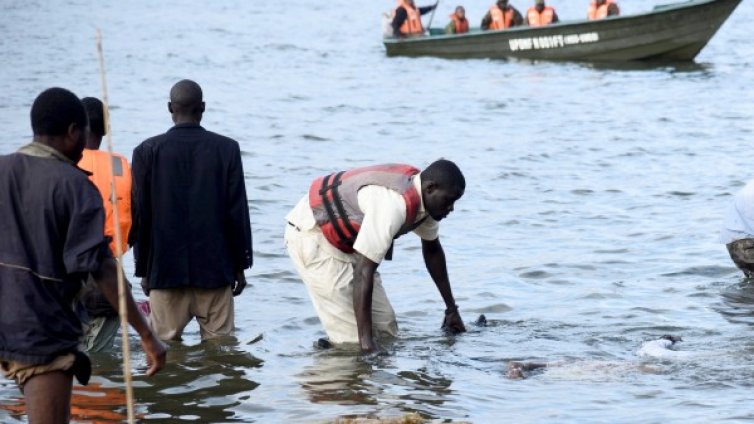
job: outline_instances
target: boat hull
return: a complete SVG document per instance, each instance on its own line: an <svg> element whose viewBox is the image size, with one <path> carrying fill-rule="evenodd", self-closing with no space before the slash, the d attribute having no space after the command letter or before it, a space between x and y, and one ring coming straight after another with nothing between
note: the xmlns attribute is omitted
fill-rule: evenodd
<svg viewBox="0 0 754 424"><path fill-rule="evenodd" d="M659 7L650 12L637 15L614 17L592 21L566 22L538 28L520 27L499 31L476 31L459 35L436 35L402 39L386 38L384 42L388 56L430 56L452 58L491 58L495 59L516 58L539 60L602 61L629 61L642 60L689 61L694 59L742 0L699 0Z"/></svg>

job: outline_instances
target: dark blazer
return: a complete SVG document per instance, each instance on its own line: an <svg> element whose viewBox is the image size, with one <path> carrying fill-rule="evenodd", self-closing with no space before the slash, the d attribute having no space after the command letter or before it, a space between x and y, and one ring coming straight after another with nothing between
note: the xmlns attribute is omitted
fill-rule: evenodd
<svg viewBox="0 0 754 424"><path fill-rule="evenodd" d="M137 277L147 277L150 289L161 289L187 287L206 288L218 288L233 284L235 273L252 266L252 238L244 176L239 145L235 140L206 130L197 124L178 124L165 133L145 140L134 150L132 164L133 191L132 196L133 225L129 241L134 247Z"/></svg>

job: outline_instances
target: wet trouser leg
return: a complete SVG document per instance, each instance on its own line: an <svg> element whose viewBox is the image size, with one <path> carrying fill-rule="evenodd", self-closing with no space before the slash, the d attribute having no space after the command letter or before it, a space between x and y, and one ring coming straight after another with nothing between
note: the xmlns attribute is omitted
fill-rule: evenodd
<svg viewBox="0 0 754 424"><path fill-rule="evenodd" d="M359 343L358 333L353 303L353 262L341 260L330 255L318 245L317 239L306 232L299 231L291 226L287 226L285 238L288 252L298 272L305 284L310 297L321 322L331 342L336 344L343 343ZM379 273L375 273L372 300L372 316L373 330L377 333L386 333L392 336L397 335L397 324L394 311L384 291Z"/></svg>

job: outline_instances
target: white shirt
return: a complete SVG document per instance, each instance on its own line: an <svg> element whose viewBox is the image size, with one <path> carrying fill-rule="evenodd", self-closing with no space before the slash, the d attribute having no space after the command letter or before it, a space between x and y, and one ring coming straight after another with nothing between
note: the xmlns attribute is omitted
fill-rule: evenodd
<svg viewBox="0 0 754 424"><path fill-rule="evenodd" d="M727 244L734 241L746 238L754 238L754 180L744 186L735 196L733 201L728 210L725 218L723 227L720 234L720 242Z"/></svg>
<svg viewBox="0 0 754 424"><path fill-rule="evenodd" d="M397 192L378 185L369 185L361 188L357 194L358 206L365 215L354 244L354 250L376 263L380 263L389 249L395 236L403 225L406 219L406 204L404 198ZM316 224L309 202L308 195L305 195L285 218L303 232L311 232L311 236L316 237L319 245L328 251L331 255L346 261L354 261L351 256L337 249L328 242ZM427 215L421 194L421 185L420 174L415 174L412 182L420 195L420 203L415 222L425 218L424 222L413 231L423 240L436 240L439 236L439 223Z"/></svg>

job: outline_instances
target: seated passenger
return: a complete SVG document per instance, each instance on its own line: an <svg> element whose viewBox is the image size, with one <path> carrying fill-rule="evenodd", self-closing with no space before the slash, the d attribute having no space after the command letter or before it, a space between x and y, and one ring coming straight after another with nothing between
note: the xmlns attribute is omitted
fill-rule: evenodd
<svg viewBox="0 0 754 424"><path fill-rule="evenodd" d="M427 6L418 8L414 5L414 0L399 0L399 4L393 12L393 17L391 25L393 30L394 37L402 37L414 35L422 35L424 32L420 16L425 14L433 10L437 7L437 3L431 6Z"/></svg>
<svg viewBox="0 0 754 424"><path fill-rule="evenodd" d="M592 0L589 7L588 12L588 19L590 20L601 19L610 16L617 16L620 14L618 4L613 0Z"/></svg>
<svg viewBox="0 0 754 424"><path fill-rule="evenodd" d="M523 18L518 10L508 4L508 0L497 0L496 4L491 7L489 11L484 17L481 23L481 30L500 30L522 25L523 23Z"/></svg>
<svg viewBox="0 0 754 424"><path fill-rule="evenodd" d="M457 6L454 13L450 15L451 21L445 28L445 32L448 34L458 34L467 33L469 29L468 21L465 16L465 10L463 6Z"/></svg>
<svg viewBox="0 0 754 424"><path fill-rule="evenodd" d="M537 27L559 22L559 20L554 8L545 5L545 0L535 0L535 6L529 8L525 22L528 25L532 27Z"/></svg>

